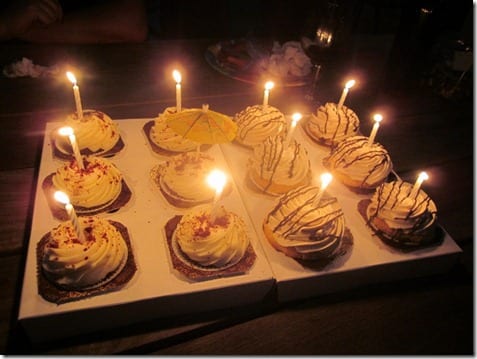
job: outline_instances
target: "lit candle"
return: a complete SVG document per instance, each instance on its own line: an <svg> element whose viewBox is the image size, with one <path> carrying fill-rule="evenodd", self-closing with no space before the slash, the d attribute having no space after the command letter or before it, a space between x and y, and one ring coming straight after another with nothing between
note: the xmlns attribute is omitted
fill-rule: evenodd
<svg viewBox="0 0 477 359"><path fill-rule="evenodd" d="M207 177L207 182L209 186L215 190L215 194L211 211L210 216L210 222L214 223L217 215L218 205L218 201L222 193L224 187L226 183L226 176L224 172L217 169L213 169Z"/></svg>
<svg viewBox="0 0 477 359"><path fill-rule="evenodd" d="M414 199L417 195L419 191L420 187L424 180L426 180L429 178L426 172L421 172L418 177L410 193L409 198Z"/></svg>
<svg viewBox="0 0 477 359"><path fill-rule="evenodd" d="M181 112L181 75L179 71L178 70L174 70L173 73L173 77L176 82L176 112Z"/></svg>
<svg viewBox="0 0 477 359"><path fill-rule="evenodd" d="M65 209L71 222L72 222L73 226L79 240L82 244L85 240L84 234L73 206L71 204L69 198L66 193L65 193L61 191L55 191L54 196L55 200L65 205Z"/></svg>
<svg viewBox="0 0 477 359"><path fill-rule="evenodd" d="M324 173L320 176L321 182L320 190L319 191L315 198L314 203L314 207L318 207L322 196L325 190L331 181L332 180L332 176L331 174L326 172L327 173Z"/></svg>
<svg viewBox="0 0 477 359"><path fill-rule="evenodd" d="M77 84L77 81L73 73L67 71L66 75L73 85L74 98L75 100L77 114L79 119L82 119L83 115L83 113L80 95L79 90L79 88Z"/></svg>
<svg viewBox="0 0 477 359"><path fill-rule="evenodd" d="M383 117L379 114L375 114L373 118L375 122L372 129L370 136L369 135L367 146L371 145L374 141L377 131L378 130L380 121L382 121Z"/></svg>
<svg viewBox="0 0 477 359"><path fill-rule="evenodd" d="M84 170L84 166L82 158L76 139L76 137L72 128L68 126L59 129L59 134L63 136L68 136L73 150L73 153L79 168Z"/></svg>
<svg viewBox="0 0 477 359"><path fill-rule="evenodd" d="M264 96L263 101L263 105L264 107L268 106L269 96L270 94L270 90L274 87L274 83L272 81L268 81L265 83Z"/></svg>
<svg viewBox="0 0 477 359"><path fill-rule="evenodd" d="M292 119L291 123L285 142L285 148L288 148L289 144L290 145L293 135L293 133L296 127L298 122L302 117L303 116L299 113L295 113L292 115Z"/></svg>
<svg viewBox="0 0 477 359"><path fill-rule="evenodd" d="M343 105L350 88L354 86L355 84L355 80L351 80L346 83L339 101L337 107L339 110Z"/></svg>

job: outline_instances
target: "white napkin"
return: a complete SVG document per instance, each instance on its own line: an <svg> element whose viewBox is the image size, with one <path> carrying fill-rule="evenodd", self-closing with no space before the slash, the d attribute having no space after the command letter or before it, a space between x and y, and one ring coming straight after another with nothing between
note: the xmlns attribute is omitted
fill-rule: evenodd
<svg viewBox="0 0 477 359"><path fill-rule="evenodd" d="M59 73L59 67L55 66L48 67L34 64L33 61L27 58L23 57L22 60L12 63L8 65L4 66L3 71L4 76L11 78L18 77L31 77L35 78L55 75Z"/></svg>

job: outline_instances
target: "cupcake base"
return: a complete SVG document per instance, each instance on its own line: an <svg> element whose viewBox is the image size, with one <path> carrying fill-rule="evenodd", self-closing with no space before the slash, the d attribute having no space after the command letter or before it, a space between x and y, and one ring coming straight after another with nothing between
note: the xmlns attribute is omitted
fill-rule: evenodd
<svg viewBox="0 0 477 359"><path fill-rule="evenodd" d="M371 202L369 199L364 199L359 202L357 208L359 213L376 236L382 240L387 245L403 250L411 250L439 244L443 241L444 233L442 229L436 224L428 228L424 231L414 234L409 234L397 229L393 229L388 226L385 221L378 218L369 218L368 213L368 208Z"/></svg>

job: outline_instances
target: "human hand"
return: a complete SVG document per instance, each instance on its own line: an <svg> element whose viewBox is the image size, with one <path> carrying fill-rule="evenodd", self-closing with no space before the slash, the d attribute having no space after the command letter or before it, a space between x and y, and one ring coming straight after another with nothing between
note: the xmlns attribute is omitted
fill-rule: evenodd
<svg viewBox="0 0 477 359"><path fill-rule="evenodd" d="M6 11L6 12L0 15L0 23L3 23L3 27L0 27L0 38L8 39L9 38L15 38L29 30L33 26L40 24L45 26L61 20L63 14L61 6L57 0L21 0L23 1L14 2Z"/></svg>

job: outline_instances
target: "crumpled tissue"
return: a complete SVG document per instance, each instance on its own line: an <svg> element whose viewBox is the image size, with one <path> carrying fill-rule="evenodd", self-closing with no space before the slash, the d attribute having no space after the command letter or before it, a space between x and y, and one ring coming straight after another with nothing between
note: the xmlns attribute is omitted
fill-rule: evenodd
<svg viewBox="0 0 477 359"><path fill-rule="evenodd" d="M56 75L60 72L58 66L52 66L50 67L34 64L32 60L25 57L23 57L22 60L12 63L3 67L3 75L9 78L22 77L30 77L34 78L52 76Z"/></svg>

